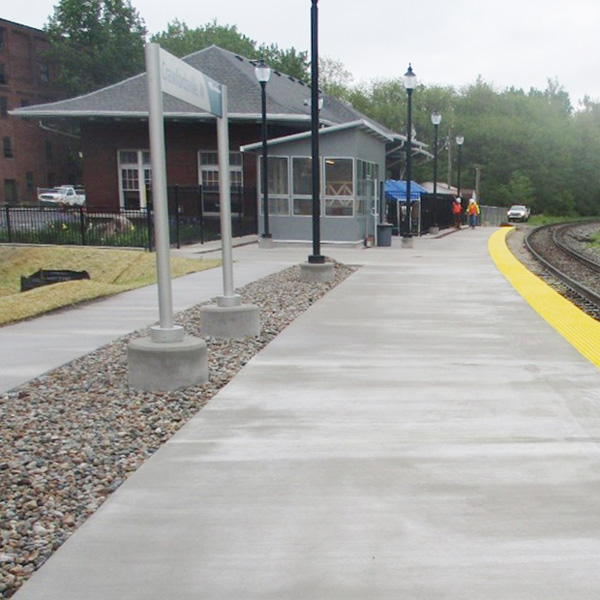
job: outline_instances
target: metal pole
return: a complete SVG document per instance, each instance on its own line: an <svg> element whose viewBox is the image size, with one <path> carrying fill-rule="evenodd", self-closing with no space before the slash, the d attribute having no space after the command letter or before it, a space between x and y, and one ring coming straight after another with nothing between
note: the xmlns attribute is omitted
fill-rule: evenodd
<svg viewBox="0 0 600 600"><path fill-rule="evenodd" d="M173 328L172 292L171 287L170 262L170 252L167 199L167 182L165 156L163 104L160 76L159 44L146 44L145 53L148 81L149 117L149 127L153 185L153 201L155 217L155 237L157 260L157 271L159 302L159 316L160 328L153 335L154 341L177 341L183 338L179 328Z"/></svg>
<svg viewBox="0 0 600 600"><path fill-rule="evenodd" d="M452 130L450 127L448 130L447 147L448 151L447 170L447 184L449 191L452 186Z"/></svg>
<svg viewBox="0 0 600 600"><path fill-rule="evenodd" d="M87 244L86 233L86 227L85 216L83 207L79 206L79 215L80 229L81 235L82 245L86 245Z"/></svg>
<svg viewBox="0 0 600 600"><path fill-rule="evenodd" d="M434 179L433 183L434 207L433 216L434 226L438 226L437 217L437 189L438 167L437 163L438 157L438 131L439 125L434 124L434 171L433 175Z"/></svg>
<svg viewBox="0 0 600 600"><path fill-rule="evenodd" d="M313 205L312 209L313 239L313 254L308 257L308 263L321 264L325 262L325 257L320 254L320 167L319 144L319 104L318 71L318 0L312 0L311 17L311 111L312 159L312 195Z"/></svg>
<svg viewBox="0 0 600 600"><path fill-rule="evenodd" d="M457 196L460 197L461 191L461 158L462 144L458 144L458 163L457 184Z"/></svg>
<svg viewBox="0 0 600 600"><path fill-rule="evenodd" d="M269 212L268 189L268 170L267 131L266 98L266 81L260 81L261 91L262 117L262 147L263 151L262 158L262 178L261 182L263 195L263 238L271 238L269 227Z"/></svg>
<svg viewBox="0 0 600 600"><path fill-rule="evenodd" d="M7 203L5 207L6 215L7 228L8 238L8 242L12 244L12 234L11 223L10 212L10 208L8 204Z"/></svg>
<svg viewBox="0 0 600 600"><path fill-rule="evenodd" d="M411 183L412 155L411 151L412 139L412 89L407 89L408 99L407 133L406 158L407 156L406 175L406 224L405 237L412 238L411 209Z"/></svg>
<svg viewBox="0 0 600 600"><path fill-rule="evenodd" d="M180 249L181 245L180 240L180 206L179 189L179 185L174 185L174 190L175 218L176 244L177 249Z"/></svg>
<svg viewBox="0 0 600 600"><path fill-rule="evenodd" d="M217 117L218 158L219 162L220 221L221 229L224 295L216 300L219 306L236 306L240 304L241 300L239 296L234 294L233 276L231 206L228 125L227 96L227 87L222 85L222 117Z"/></svg>
<svg viewBox="0 0 600 600"><path fill-rule="evenodd" d="M475 187L476 193L476 197L478 204L480 201L480 185L481 169L481 165L475 165L476 176Z"/></svg>

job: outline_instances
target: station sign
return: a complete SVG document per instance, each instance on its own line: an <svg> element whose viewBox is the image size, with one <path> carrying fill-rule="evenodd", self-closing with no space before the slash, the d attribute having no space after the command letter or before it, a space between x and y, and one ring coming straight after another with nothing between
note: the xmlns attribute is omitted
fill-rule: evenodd
<svg viewBox="0 0 600 600"><path fill-rule="evenodd" d="M162 91L201 109L205 110L218 117L222 117L222 88L220 84L175 56L160 48L159 52L160 62L160 81Z"/></svg>

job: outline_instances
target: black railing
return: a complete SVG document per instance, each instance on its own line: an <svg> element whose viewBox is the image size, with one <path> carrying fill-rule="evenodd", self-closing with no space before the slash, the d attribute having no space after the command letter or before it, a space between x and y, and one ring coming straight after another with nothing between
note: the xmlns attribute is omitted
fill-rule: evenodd
<svg viewBox="0 0 600 600"><path fill-rule="evenodd" d="M147 194L149 207L135 210L76 207L30 206L26 207L3 205L0 209L0 242L38 244L113 246L153 248L153 216L151 193ZM205 192L201 187L171 186L168 191L170 235L171 243L179 248L182 244L203 243L220 237L220 220L218 212L205 210ZM257 232L256 215L244 215L241 206L251 206L256 194L250 190L232 189L232 205L241 208L231 216L234 237Z"/></svg>

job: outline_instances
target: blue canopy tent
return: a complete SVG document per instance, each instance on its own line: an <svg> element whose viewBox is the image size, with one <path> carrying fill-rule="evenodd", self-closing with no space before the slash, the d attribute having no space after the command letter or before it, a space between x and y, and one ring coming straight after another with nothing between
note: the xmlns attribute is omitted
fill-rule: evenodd
<svg viewBox="0 0 600 600"><path fill-rule="evenodd" d="M406 203L407 196L406 181L402 180L387 180L384 187L385 197L387 201L396 203L395 215L396 225L396 229L398 229L401 217L400 214L400 205ZM413 224L416 216L417 224L417 232L420 233L421 224L420 205L421 193L427 193L426 189L415 182L411 181L410 199L411 203L420 204L416 214L411 210L412 220Z"/></svg>
<svg viewBox="0 0 600 600"><path fill-rule="evenodd" d="M402 180L387 180L385 183L385 193L386 199L393 201L406 202L406 181ZM427 193L426 189L415 182L411 180L411 188L410 197L411 201L419 201L422 193Z"/></svg>

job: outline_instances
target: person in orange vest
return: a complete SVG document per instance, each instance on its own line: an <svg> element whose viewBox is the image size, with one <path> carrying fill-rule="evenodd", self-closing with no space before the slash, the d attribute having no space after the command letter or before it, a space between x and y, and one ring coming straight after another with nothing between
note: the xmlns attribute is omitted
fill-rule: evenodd
<svg viewBox="0 0 600 600"><path fill-rule="evenodd" d="M479 206L474 195L470 200L468 205L467 210L469 225L473 230L477 224L477 218L480 213Z"/></svg>
<svg viewBox="0 0 600 600"><path fill-rule="evenodd" d="M459 197L453 202L452 209L454 221L454 226L456 229L460 229L462 210L461 198Z"/></svg>

